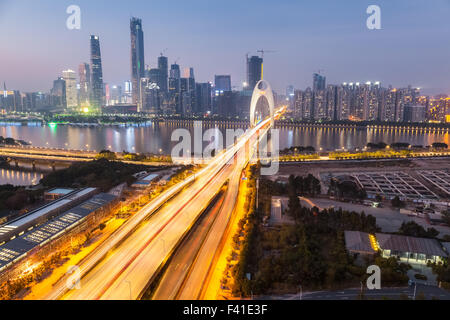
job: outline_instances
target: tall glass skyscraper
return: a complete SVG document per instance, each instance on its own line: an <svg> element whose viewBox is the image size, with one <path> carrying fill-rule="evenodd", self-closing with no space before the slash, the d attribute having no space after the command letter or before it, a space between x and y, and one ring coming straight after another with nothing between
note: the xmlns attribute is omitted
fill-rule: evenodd
<svg viewBox="0 0 450 320"><path fill-rule="evenodd" d="M142 26L142 20L137 18L133 18L130 20L131 42L131 63L132 85L132 98L133 104L137 104L140 100L140 79L145 77L145 70L144 47L144 38Z"/></svg>
<svg viewBox="0 0 450 320"><path fill-rule="evenodd" d="M168 83L169 73L168 62L168 58L164 56L160 56L158 59L158 68L160 71L160 83L157 84L160 86L161 93L162 92L166 94L168 93Z"/></svg>
<svg viewBox="0 0 450 320"><path fill-rule="evenodd" d="M180 97L181 87L181 75L180 66L177 64L173 64L171 67L170 73L169 84L169 97L171 108L172 110L176 112L176 114L182 114Z"/></svg>
<svg viewBox="0 0 450 320"><path fill-rule="evenodd" d="M86 107L90 105L90 99L91 81L91 77L90 68L88 63L83 63L79 65L79 81L80 85L79 100L79 105L82 107Z"/></svg>
<svg viewBox="0 0 450 320"><path fill-rule="evenodd" d="M62 72L62 78L65 80L66 84L66 98L67 108L73 111L73 110L77 108L78 104L77 92L77 88L76 73L72 70L69 69Z"/></svg>
<svg viewBox="0 0 450 320"><path fill-rule="evenodd" d="M99 37L93 34L90 39L91 43L91 96L90 103L91 101L91 106L98 109L102 107L103 101L103 80L102 65L100 45Z"/></svg>

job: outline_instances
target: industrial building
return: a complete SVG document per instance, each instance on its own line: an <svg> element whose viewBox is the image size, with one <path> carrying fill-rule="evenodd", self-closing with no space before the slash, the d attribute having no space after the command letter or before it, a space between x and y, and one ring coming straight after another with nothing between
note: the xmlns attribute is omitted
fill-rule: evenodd
<svg viewBox="0 0 450 320"><path fill-rule="evenodd" d="M361 255L373 255L379 251L382 257L387 258L394 257L398 258L401 262L417 264L426 264L429 262L439 262L448 257L448 252L444 251L443 244L434 239L419 238L407 236L390 234L383 234L379 233L372 235L362 232L346 231L345 236L346 248L349 253Z"/></svg>
<svg viewBox="0 0 450 320"><path fill-rule="evenodd" d="M146 177L140 179L131 186L134 188L146 188L150 186L152 182L153 182L160 176L157 174L152 174L145 176Z"/></svg>
<svg viewBox="0 0 450 320"><path fill-rule="evenodd" d="M402 262L413 263L423 263L425 264L429 261L434 262L438 262L447 257L447 255L439 241L432 239L418 238L400 235L382 234L376 234L376 239L379 247L382 253L382 256L387 258L392 257L398 257Z"/></svg>
<svg viewBox="0 0 450 320"><path fill-rule="evenodd" d="M348 252L352 254L356 254L366 256L374 256L377 252L372 246L370 240L369 234L367 233L356 231L345 231L345 238L346 248Z"/></svg>
<svg viewBox="0 0 450 320"><path fill-rule="evenodd" d="M64 234L72 230L83 223L91 214L103 209L112 203L117 197L110 194L102 193L93 197L89 200L51 219L45 223L26 233L0 246L0 271L3 271L15 263L32 253L39 248L44 246L48 243L59 238Z"/></svg>
<svg viewBox="0 0 450 320"><path fill-rule="evenodd" d="M46 222L49 219L61 213L66 211L98 193L98 188L86 188L81 190L70 192L69 190L66 195L61 197L57 200L50 203L44 206L5 224L0 227L0 244L9 241L41 224Z"/></svg>

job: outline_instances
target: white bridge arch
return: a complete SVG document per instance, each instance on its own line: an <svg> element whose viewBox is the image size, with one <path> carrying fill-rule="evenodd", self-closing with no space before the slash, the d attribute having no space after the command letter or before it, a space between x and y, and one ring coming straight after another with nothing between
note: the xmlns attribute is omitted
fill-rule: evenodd
<svg viewBox="0 0 450 320"><path fill-rule="evenodd" d="M257 125L256 120L256 108L259 100L263 97L267 100L269 107L272 128L274 125L274 112L275 106L273 92L271 87L269 83L264 80L260 80L257 84L253 93L251 104L250 113L250 125L252 128Z"/></svg>

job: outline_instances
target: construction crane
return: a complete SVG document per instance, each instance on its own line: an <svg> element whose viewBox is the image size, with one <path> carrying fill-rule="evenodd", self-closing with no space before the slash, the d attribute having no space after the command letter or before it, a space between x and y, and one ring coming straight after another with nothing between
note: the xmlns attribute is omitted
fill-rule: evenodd
<svg viewBox="0 0 450 320"><path fill-rule="evenodd" d="M266 50L263 49L256 51L261 54L261 58L264 59L265 54L268 53L276 53L276 51L270 50Z"/></svg>
<svg viewBox="0 0 450 320"><path fill-rule="evenodd" d="M165 56L164 55L168 50L168 48L164 49L161 53L161 56Z"/></svg>
<svg viewBox="0 0 450 320"><path fill-rule="evenodd" d="M319 71L318 69L318 74L321 75L324 73L324 70L320 69Z"/></svg>
<svg viewBox="0 0 450 320"><path fill-rule="evenodd" d="M276 53L276 51L270 50L266 50L263 49L256 51L261 54L261 57L263 60L262 68L261 73L261 78L263 81L264 77L264 58L266 53Z"/></svg>

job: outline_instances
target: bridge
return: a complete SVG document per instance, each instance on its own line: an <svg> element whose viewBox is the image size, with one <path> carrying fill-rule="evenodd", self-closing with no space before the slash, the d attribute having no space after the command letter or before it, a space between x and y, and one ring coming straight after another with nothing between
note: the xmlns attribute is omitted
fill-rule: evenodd
<svg viewBox="0 0 450 320"><path fill-rule="evenodd" d="M15 167L19 169L19 163L25 162L26 163L31 163L33 170L36 170L36 166L39 164L50 165L55 170L57 164L66 164L68 165L77 162L87 162L95 160L99 154L94 151L72 150L49 148L45 148L26 146L0 146L0 157L4 157L10 163L14 163ZM119 161L132 164L139 164L151 166L163 166L172 165L171 163L163 162L153 162L131 161L124 160L124 154L120 153L116 153L118 162Z"/></svg>
<svg viewBox="0 0 450 320"><path fill-rule="evenodd" d="M150 283L154 280L177 246L199 218L207 205L227 181L228 189L223 203L212 226L214 233L203 252L210 253L202 257L192 274L195 275L179 294L184 299L196 299L206 280L206 274L212 262L210 258L217 250L232 215L238 193L242 172L255 154L260 137L267 134L273 123L273 118L279 116L281 112L275 112L273 102L273 94L267 82L261 81L265 90L255 89L251 110L255 111L257 102L261 99L268 99L271 117L258 123L253 116L250 130L237 139L235 144L214 157L209 163L193 176L167 190L149 203L145 207L132 217L110 237L90 253L79 265L82 287L78 290L67 290L66 282L70 279L70 275L63 277L44 298L50 300L60 299L75 300L132 300L141 298ZM186 279L174 279L178 284Z"/></svg>

